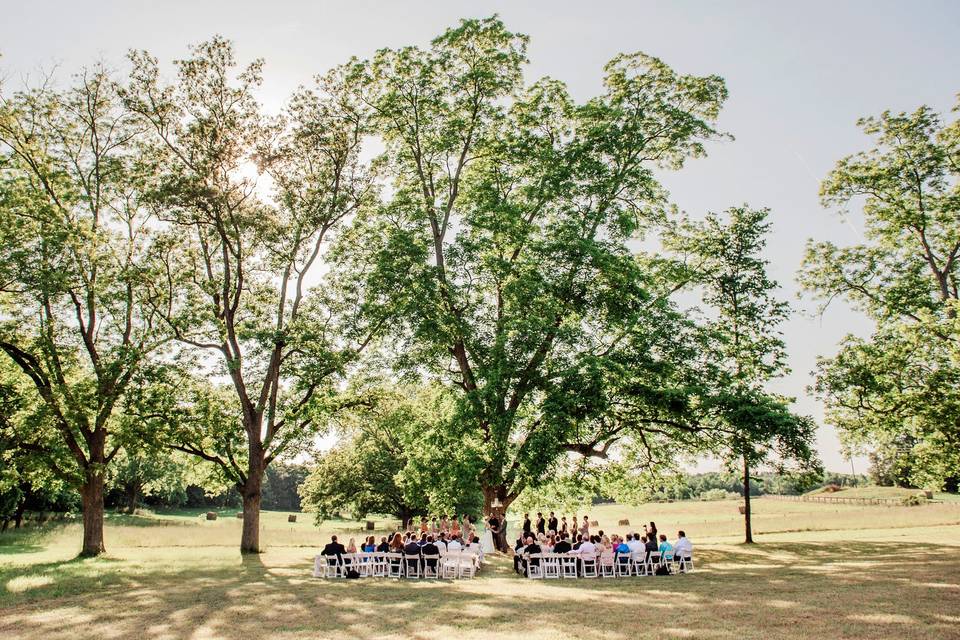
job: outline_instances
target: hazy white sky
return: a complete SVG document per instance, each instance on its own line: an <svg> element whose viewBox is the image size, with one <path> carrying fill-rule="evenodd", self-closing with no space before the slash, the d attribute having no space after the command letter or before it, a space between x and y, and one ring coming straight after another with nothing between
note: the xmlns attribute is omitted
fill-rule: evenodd
<svg viewBox="0 0 960 640"><path fill-rule="evenodd" d="M850 243L859 240L860 216L854 209L849 222L818 205L817 185L839 158L866 147L868 141L855 126L856 118L885 110L911 110L925 103L946 114L955 104L960 85L960 1L771 1L683 2L453 1L335 2L317 1L100 0L96 2L0 0L0 74L13 84L57 63L64 75L100 57L121 67L128 48L146 49L164 61L183 56L187 45L219 33L235 41L240 59L266 58L264 101L277 109L291 90L352 55L366 56L379 48L425 43L461 18L500 14L510 29L530 35L528 79L549 75L565 81L576 98L583 100L600 91L602 65L619 52L642 51L659 57L682 73L722 75L731 94L719 124L737 140L711 145L708 156L663 179L678 206L694 216L745 202L771 208L774 231L768 248L774 274L791 300L797 295L794 277L808 237ZM797 397L799 409L820 421L818 448L828 469L850 471L840 452L833 428L822 423L822 407L806 393L817 354L832 354L843 334L870 330L865 320L839 304L819 319L810 300L796 300L798 312L785 328L793 373L776 385L776 390ZM864 461L855 459L858 473L867 469Z"/></svg>

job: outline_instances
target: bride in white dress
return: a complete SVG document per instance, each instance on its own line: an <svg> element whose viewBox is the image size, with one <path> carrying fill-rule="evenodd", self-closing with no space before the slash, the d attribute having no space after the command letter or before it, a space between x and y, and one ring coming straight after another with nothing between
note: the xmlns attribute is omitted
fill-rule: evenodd
<svg viewBox="0 0 960 640"><path fill-rule="evenodd" d="M484 531L481 537L481 548L484 554L492 554L495 550L493 535L489 525L489 521L485 519L484 522Z"/></svg>

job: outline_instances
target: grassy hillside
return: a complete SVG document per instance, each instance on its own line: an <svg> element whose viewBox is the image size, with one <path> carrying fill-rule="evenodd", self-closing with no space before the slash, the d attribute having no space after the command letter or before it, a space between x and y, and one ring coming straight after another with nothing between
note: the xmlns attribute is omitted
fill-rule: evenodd
<svg viewBox="0 0 960 640"><path fill-rule="evenodd" d="M310 577L312 557L331 532L359 536L362 523L329 520L318 530L307 515L289 524L284 513L264 513L262 537L269 548L258 557L242 559L236 551L240 524L230 511L213 523L188 510L145 517L112 516L107 523L107 557L90 560L76 560L80 531L78 524L58 524L36 531L0 534L0 636L30 639L117 638L160 639L187 638L427 638L467 640L492 637L532 640L543 638L734 638L744 640L777 638L920 639L954 636L960 620L960 505L948 504L902 507L830 505L762 499L756 500L757 546L737 545L742 525L735 501L659 504L636 508L605 504L588 513L606 530L624 533L651 519L667 534L684 527L695 543L699 571L689 576L535 583L514 576L507 558L495 558L476 580L459 582L325 581ZM616 525L622 517L632 521L629 527Z"/></svg>

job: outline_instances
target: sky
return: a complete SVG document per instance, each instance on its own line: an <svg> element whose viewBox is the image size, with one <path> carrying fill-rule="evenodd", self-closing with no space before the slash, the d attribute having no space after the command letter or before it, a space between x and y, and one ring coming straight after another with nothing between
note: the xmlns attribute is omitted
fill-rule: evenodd
<svg viewBox="0 0 960 640"><path fill-rule="evenodd" d="M641 51L658 57L684 74L718 74L726 79L730 95L718 125L736 139L708 145L708 157L690 162L680 172L661 175L674 203L693 217L745 203L771 208L773 228L767 251L773 275L797 311L784 327L792 373L770 388L796 398L798 411L814 416L819 423L817 448L828 470L850 471L851 462L842 456L834 427L824 423L822 406L807 392L818 355L832 355L846 333L868 334L870 322L840 302L819 316L815 301L799 297L795 277L808 238L849 244L861 241L862 219L855 205L846 216L820 206L817 187L839 158L869 147L870 140L854 125L860 116L913 109L925 104L948 116L960 91L960 1L693 1L569 2L565 0L496 2L420 1L369 2L210 0L100 0L96 2L0 0L0 77L15 85L54 67L63 79L84 65L102 59L122 70L127 49L146 49L164 62L186 55L187 45L219 34L234 40L240 61L263 57L266 63L262 100L270 110L278 110L292 90L352 56L364 57L385 46L423 45L462 18L499 14L509 29L530 35L528 80L549 76L565 81L576 100L586 100L601 91L602 66L618 53ZM866 471L865 459L857 455L851 461L857 473Z"/></svg>

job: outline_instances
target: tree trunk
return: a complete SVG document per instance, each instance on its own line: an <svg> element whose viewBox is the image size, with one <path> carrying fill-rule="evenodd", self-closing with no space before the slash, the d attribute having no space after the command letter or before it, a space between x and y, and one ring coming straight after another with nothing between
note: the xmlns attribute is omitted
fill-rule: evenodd
<svg viewBox="0 0 960 640"><path fill-rule="evenodd" d="M86 483L81 487L83 519L83 545L80 555L84 557L92 557L105 553L104 540L104 481L102 471L95 468L87 471Z"/></svg>
<svg viewBox="0 0 960 640"><path fill-rule="evenodd" d="M484 485L482 488L484 498L483 509L485 518L496 517L500 520L501 524L499 533L494 536L494 544L497 549L503 552L509 551L510 546L507 540L506 511L508 507L513 501L515 497L511 497L505 485ZM499 501L499 505L495 506L493 504L495 500Z"/></svg>
<svg viewBox="0 0 960 640"><path fill-rule="evenodd" d="M15 512L14 519L14 529L20 529L23 518L25 511L27 501L26 500L26 496L23 496L20 501Z"/></svg>
<svg viewBox="0 0 960 640"><path fill-rule="evenodd" d="M745 543L749 544L753 543L752 533L751 518L750 485L750 469L748 456L743 455L743 486L744 504L745 508L744 512L745 526Z"/></svg>
<svg viewBox="0 0 960 640"><path fill-rule="evenodd" d="M241 491L243 503L243 523L240 550L241 554L260 554L259 533L259 527L263 471L262 463L251 459L248 469L248 478Z"/></svg>
<svg viewBox="0 0 960 640"><path fill-rule="evenodd" d="M132 483L127 486L127 513L134 514L136 510L140 489L138 483Z"/></svg>

